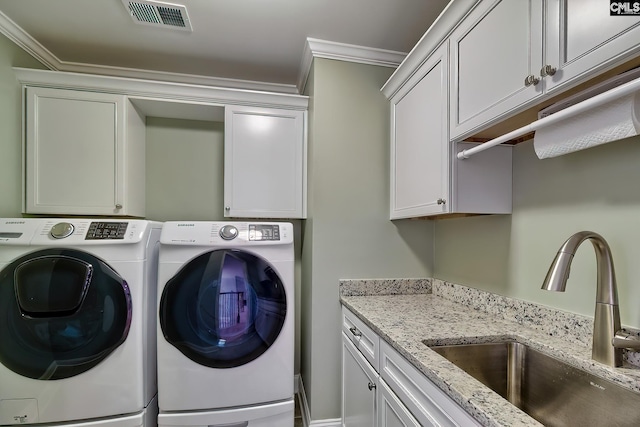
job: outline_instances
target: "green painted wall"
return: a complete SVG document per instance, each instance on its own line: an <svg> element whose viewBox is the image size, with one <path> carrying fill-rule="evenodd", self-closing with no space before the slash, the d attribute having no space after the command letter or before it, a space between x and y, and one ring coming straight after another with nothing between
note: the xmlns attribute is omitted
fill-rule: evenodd
<svg viewBox="0 0 640 427"><path fill-rule="evenodd" d="M20 217L22 210L22 130L22 117L21 113L22 105L21 88L11 67L19 67L45 69L45 67L6 37L0 34L0 217Z"/></svg>
<svg viewBox="0 0 640 427"><path fill-rule="evenodd" d="M214 122L168 119L146 117L146 218L159 221L180 220L224 220L223 186L224 168L224 123Z"/></svg>
<svg viewBox="0 0 640 427"><path fill-rule="evenodd" d="M370 278L429 277L432 272L433 246L433 223L426 221L389 221L389 104L379 90L394 69L315 58L306 90L310 97L309 170L309 218L304 226L302 264L303 278L302 285L303 335L301 370L312 421L340 418L341 332L338 283L339 279Z"/></svg>
<svg viewBox="0 0 640 427"><path fill-rule="evenodd" d="M532 142L525 142L515 146L513 170L513 215L476 217L435 221L435 277L469 286L590 316L594 315L596 272L595 253L590 243L586 242L578 249L571 268L571 273L565 294L540 290L547 271L558 249L569 236L578 231L589 230L601 234L611 246L617 275L622 323L628 326L640 328L640 261L640 137L635 137L555 158L540 160L535 155Z"/></svg>

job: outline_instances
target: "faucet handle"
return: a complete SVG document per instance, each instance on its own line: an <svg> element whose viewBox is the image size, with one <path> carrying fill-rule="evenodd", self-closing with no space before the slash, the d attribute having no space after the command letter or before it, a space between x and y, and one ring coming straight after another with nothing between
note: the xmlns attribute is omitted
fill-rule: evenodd
<svg viewBox="0 0 640 427"><path fill-rule="evenodd" d="M622 329L616 332L612 341L613 347L618 348L622 348L636 350L640 350L640 337Z"/></svg>

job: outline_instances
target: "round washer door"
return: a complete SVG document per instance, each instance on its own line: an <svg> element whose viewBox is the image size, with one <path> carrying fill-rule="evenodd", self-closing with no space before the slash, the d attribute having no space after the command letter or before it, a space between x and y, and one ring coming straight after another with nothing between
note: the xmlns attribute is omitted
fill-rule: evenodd
<svg viewBox="0 0 640 427"><path fill-rule="evenodd" d="M132 310L130 290L126 282L106 263L93 255L73 249L47 249L33 252L20 257L0 271L0 363L21 376L42 380L54 380L72 377L87 371L102 361L127 338L130 326Z"/></svg>
<svg viewBox="0 0 640 427"><path fill-rule="evenodd" d="M166 283L161 298L159 312L160 325L166 340L194 362L212 368L233 368L253 361L265 352L276 340L284 324L287 310L285 289L282 281L272 266L262 258L247 252L236 250L214 250L198 256L186 264Z"/></svg>

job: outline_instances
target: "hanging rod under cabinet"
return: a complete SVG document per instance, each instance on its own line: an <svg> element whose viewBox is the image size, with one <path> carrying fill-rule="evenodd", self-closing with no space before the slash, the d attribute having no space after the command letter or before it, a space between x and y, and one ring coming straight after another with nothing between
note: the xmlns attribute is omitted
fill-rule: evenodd
<svg viewBox="0 0 640 427"><path fill-rule="evenodd" d="M501 136L488 141L477 146L457 153L457 158L462 160L467 159L473 155L513 139L574 116L590 109L598 107L607 103L631 94L640 90L640 77L628 82L561 110Z"/></svg>

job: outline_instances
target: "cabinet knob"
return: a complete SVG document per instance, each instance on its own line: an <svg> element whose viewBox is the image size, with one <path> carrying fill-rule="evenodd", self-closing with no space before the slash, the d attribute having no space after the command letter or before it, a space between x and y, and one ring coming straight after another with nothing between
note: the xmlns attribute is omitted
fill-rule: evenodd
<svg viewBox="0 0 640 427"><path fill-rule="evenodd" d="M376 389L376 384L375 384L371 382L368 383L368 388L369 390L373 390Z"/></svg>
<svg viewBox="0 0 640 427"><path fill-rule="evenodd" d="M121 204L116 204L115 207L117 209L122 209L123 207L123 205Z"/></svg>
<svg viewBox="0 0 640 427"><path fill-rule="evenodd" d="M530 75L526 77L524 82L525 86L537 85L540 81L540 78L535 76L536 75Z"/></svg>
<svg viewBox="0 0 640 427"><path fill-rule="evenodd" d="M358 331L356 327L353 327L349 328L350 332L356 337L361 337L362 335L363 334L359 331Z"/></svg>
<svg viewBox="0 0 640 427"><path fill-rule="evenodd" d="M228 206L227 205L224 209L226 210L224 211L230 211L230 207Z"/></svg>
<svg viewBox="0 0 640 427"><path fill-rule="evenodd" d="M438 198L440 199L437 199L437 203L438 205L442 205L446 204L446 200L442 198Z"/></svg>
<svg viewBox="0 0 640 427"><path fill-rule="evenodd" d="M552 76L556 73L557 69L554 67L550 65L546 65L542 67L540 73L541 77Z"/></svg>

